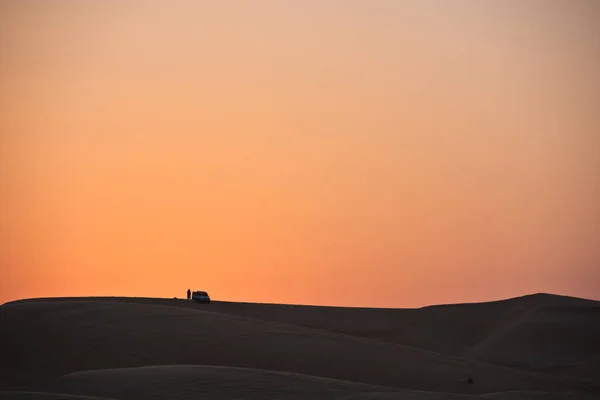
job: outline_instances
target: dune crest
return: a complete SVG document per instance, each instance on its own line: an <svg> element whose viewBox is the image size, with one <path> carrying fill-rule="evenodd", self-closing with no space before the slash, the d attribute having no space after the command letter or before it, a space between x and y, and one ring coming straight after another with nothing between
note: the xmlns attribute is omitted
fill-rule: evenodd
<svg viewBox="0 0 600 400"><path fill-rule="evenodd" d="M587 300L555 297L545 295L487 303L439 306L405 310L298 306L218 302L202 305L184 300L120 298L39 299L8 303L0 307L0 388L3 398L32 398L39 392L110 398L158 398L168 392L175 398L187 398L194 393L217 399L223 392L249 399L253 393L284 398L409 398L463 398L475 395L487 398L544 398L548 395L600 395L600 384L588 376L594 367L585 368L599 353L594 329L599 321L598 304ZM531 371L550 362L572 366L547 370L543 373ZM566 344L560 349L553 349L552 338ZM533 345L529 344L534 337L543 338ZM519 356L522 364L510 365Z"/></svg>

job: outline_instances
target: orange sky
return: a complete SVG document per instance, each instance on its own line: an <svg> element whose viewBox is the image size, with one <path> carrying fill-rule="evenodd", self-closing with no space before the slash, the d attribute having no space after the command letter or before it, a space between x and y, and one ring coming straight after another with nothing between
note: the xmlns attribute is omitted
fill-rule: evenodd
<svg viewBox="0 0 600 400"><path fill-rule="evenodd" d="M98 295L183 297L187 288L208 290L214 298L247 301L397 307L503 298L534 292L550 292L600 299L600 24L600 3L592 0L304 1L3 1L0 7L0 303L23 297Z"/></svg>

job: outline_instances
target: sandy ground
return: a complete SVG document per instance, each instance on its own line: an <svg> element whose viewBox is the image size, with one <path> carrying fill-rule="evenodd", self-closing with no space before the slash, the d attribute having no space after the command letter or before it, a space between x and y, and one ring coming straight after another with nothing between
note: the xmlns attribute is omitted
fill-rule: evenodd
<svg viewBox="0 0 600 400"><path fill-rule="evenodd" d="M0 398L39 399L193 399L397 399L559 399L600 398L600 378L598 364L600 357L600 302L549 295L533 295L498 302L436 306L417 309L375 309L216 302L206 305L184 300L135 298L80 298L34 299L8 303L0 307Z"/></svg>

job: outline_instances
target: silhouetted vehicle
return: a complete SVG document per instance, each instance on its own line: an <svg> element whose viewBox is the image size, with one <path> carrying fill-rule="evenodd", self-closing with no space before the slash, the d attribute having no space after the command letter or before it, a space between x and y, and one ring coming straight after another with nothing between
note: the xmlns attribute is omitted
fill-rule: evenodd
<svg viewBox="0 0 600 400"><path fill-rule="evenodd" d="M210 303L211 299L207 292L203 291L194 291L192 294L192 300L202 303Z"/></svg>

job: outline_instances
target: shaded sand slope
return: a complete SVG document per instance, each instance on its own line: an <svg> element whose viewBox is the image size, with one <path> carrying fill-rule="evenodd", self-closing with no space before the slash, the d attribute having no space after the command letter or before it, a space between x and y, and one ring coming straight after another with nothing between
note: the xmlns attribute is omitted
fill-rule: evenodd
<svg viewBox="0 0 600 400"><path fill-rule="evenodd" d="M92 371L70 374L57 380L53 388L62 392L86 394L94 393L117 398L132 397L150 399L161 399L170 396L181 398L197 398L228 399L233 398L284 399L353 399L357 398L372 399L396 398L422 400L431 399L468 399L472 396L453 394L447 394L399 389L310 376L300 374L242 368L199 366L156 366L129 369ZM519 395L540 396L537 398L548 398L545 393L517 392L511 396ZM498 393L489 398L500 398ZM553 398L560 397L555 394Z"/></svg>
<svg viewBox="0 0 600 400"><path fill-rule="evenodd" d="M107 301L132 302L144 304L159 304L182 308L205 309L220 313L289 324L405 345L448 354L484 360L488 362L527 369L592 379L597 368L587 364L600 354L600 302L563 296L537 294L511 299L492 302L434 306L417 309L389 309L355 308L216 302L205 308L194 303L183 300L130 298L103 298ZM570 373L571 368L583 371ZM67 299L55 299L52 301L64 301Z"/></svg>
<svg viewBox="0 0 600 400"><path fill-rule="evenodd" d="M357 399L382 400L395 399L421 400L440 399L444 400L509 399L518 400L529 399L533 400L546 399L598 399L593 397L564 393L523 392L504 392L478 396L417 391L370 385L284 372L226 367L198 366L152 366L146 367L89 371L74 373L57 379L47 386L48 393L16 392L0 392L0 399L60 399L85 400L102 399L98 397L85 397L102 395L104 399L233 399L334 399L346 400ZM69 393L62 397L55 393Z"/></svg>
<svg viewBox="0 0 600 400"><path fill-rule="evenodd" d="M600 371L597 367L597 358L600 354L600 302L563 296L539 294L493 302L434 306L417 309L371 309L223 303L217 305L219 312L237 315L251 315L256 318L278 321L412 346L444 353L478 359L492 363L555 374L560 374L600 381Z"/></svg>
<svg viewBox="0 0 600 400"><path fill-rule="evenodd" d="M503 327L473 347L470 354L478 359L500 364L531 369L546 370L550 372L563 372L575 367L585 369L582 365L593 362L595 356L600 355L600 306L556 306L544 305L531 309L513 322ZM600 376L595 377L600 381Z"/></svg>
<svg viewBox="0 0 600 400"><path fill-rule="evenodd" d="M65 301L11 303L1 306L0 343L0 365L5 388L18 384L34 384L46 382L63 374L86 370L158 365L208 365L242 367L294 372L358 382L402 388L447 392L486 393L513 390L544 390L583 389L598 393L598 385L556 379L408 347L295 326L192 309L115 301ZM463 380L472 375L477 384L467 385Z"/></svg>
<svg viewBox="0 0 600 400"><path fill-rule="evenodd" d="M563 296L536 294L505 300L491 302L433 306L416 309L378 309L221 302L215 302L208 307L184 300L141 298L119 298L33 299L25 302L52 301L104 301L164 305L181 308L204 309L220 313L289 324L405 345L448 354L478 359L491 363L560 375L600 381L600 374L594 357L600 356L600 302Z"/></svg>
<svg viewBox="0 0 600 400"><path fill-rule="evenodd" d="M376 393L396 393L411 394L407 391L386 387L370 385L284 372L228 367L194 366L154 366L138 368L92 371L70 374L57 380L53 387L57 391L69 393L90 394L102 394L103 396L119 398L131 397L149 399L160 399L170 396L181 398L200 398L223 399L239 398L260 399L320 399L343 398L359 395L364 398Z"/></svg>
<svg viewBox="0 0 600 400"><path fill-rule="evenodd" d="M28 391L0 391L0 400L70 400L118 400L116 399L105 398L93 396L84 396L74 395L62 393L42 392Z"/></svg>
<svg viewBox="0 0 600 400"><path fill-rule="evenodd" d="M567 371L564 375L576 378L591 380L596 382L600 381L600 353L592 359L587 362L583 363L579 363Z"/></svg>
<svg viewBox="0 0 600 400"><path fill-rule="evenodd" d="M590 365L595 355L600 355L600 302L556 295L538 294L494 302L434 306L417 309L370 309L224 303L218 304L219 312L237 315L251 315L256 318L290 323L401 344L449 354L479 359L491 363L556 374L564 374L574 367L583 372L569 375L600 381L600 375L592 376L595 368Z"/></svg>
<svg viewBox="0 0 600 400"><path fill-rule="evenodd" d="M462 356L474 354L473 348L513 324L528 312L540 306L600 307L600 302L570 297L545 294L536 294L510 299L491 302L430 306L417 309L389 309L315 306L222 302L215 302L204 309L220 313L278 322L405 345L448 354ZM23 301L62 301L75 300L133 302L144 304L158 304L184 308L198 309L203 306L184 300L144 298L116 298L35 299Z"/></svg>
<svg viewBox="0 0 600 400"><path fill-rule="evenodd" d="M578 307L600 307L600 302L569 297L543 294L539 294L493 302L434 306L417 309L384 309L292 306L287 305L238 303L215 303L215 309L221 313L250 316L254 318L287 323L401 344L453 355L471 355L473 347L520 319L523 314L542 305ZM565 319L564 323L568 328L569 320Z"/></svg>
<svg viewBox="0 0 600 400"><path fill-rule="evenodd" d="M522 391L518 392L506 392L475 396L473 397L480 400L591 400L598 399L598 397L585 395L574 393L555 393L543 392Z"/></svg>

